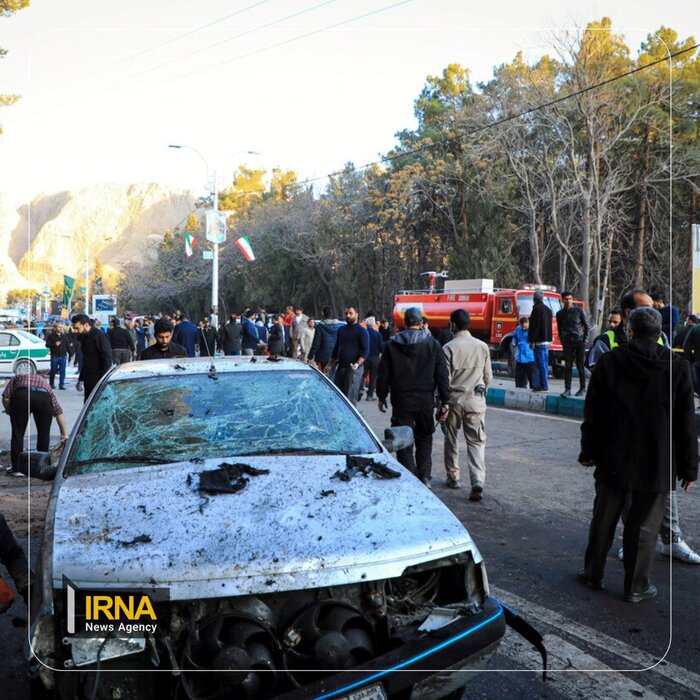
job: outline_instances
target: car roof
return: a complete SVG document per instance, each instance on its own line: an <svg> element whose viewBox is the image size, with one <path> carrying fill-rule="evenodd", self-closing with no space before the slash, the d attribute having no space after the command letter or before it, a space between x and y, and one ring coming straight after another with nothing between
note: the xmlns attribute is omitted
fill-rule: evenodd
<svg viewBox="0 0 700 700"><path fill-rule="evenodd" d="M285 358L280 358L274 361L262 356L222 356L224 357L176 358L129 362L118 366L109 374L108 381L115 381L145 377L191 375L208 373L213 363L217 373L225 373L247 371L281 371L298 370L312 372L318 371L300 360Z"/></svg>

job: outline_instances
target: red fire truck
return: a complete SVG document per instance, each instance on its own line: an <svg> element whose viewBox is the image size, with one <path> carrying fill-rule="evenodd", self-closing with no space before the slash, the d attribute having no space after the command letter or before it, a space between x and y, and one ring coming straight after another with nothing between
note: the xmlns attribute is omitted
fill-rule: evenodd
<svg viewBox="0 0 700 700"><path fill-rule="evenodd" d="M561 297L554 287L541 285L527 285L522 289L495 289L491 279L447 280L443 291L434 288L435 275L430 274L431 288L422 290L401 290L395 296L393 314L394 327L400 330L403 326L403 312L410 307L418 307L429 321L432 332L438 337L441 330L448 327L450 315L455 309L464 309L470 313L470 332L490 346L492 359L507 361L510 373L514 374L514 357L511 350L512 336L520 317L530 315L533 305L533 293L538 288L542 289L545 303L551 308L554 317L562 306ZM556 321L553 317L553 342L550 346L550 361L555 378L563 375L562 347L558 336Z"/></svg>

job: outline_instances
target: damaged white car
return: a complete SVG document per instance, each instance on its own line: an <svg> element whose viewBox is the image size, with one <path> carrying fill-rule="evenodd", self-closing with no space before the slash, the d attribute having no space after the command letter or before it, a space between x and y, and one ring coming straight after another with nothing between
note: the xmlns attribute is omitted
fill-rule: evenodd
<svg viewBox="0 0 700 700"><path fill-rule="evenodd" d="M457 693L494 653L509 621L538 646L542 638L490 595L482 557L464 526L439 500L391 456L390 451L411 444L410 429L389 429L383 445L337 389L321 373L297 361L228 358L139 362L115 367L101 382L82 411L58 465L50 466L46 455L25 453L25 468L31 475L54 480L33 596L30 664L43 685L64 698L188 698L192 700L291 698L377 699L418 697L437 698Z"/></svg>

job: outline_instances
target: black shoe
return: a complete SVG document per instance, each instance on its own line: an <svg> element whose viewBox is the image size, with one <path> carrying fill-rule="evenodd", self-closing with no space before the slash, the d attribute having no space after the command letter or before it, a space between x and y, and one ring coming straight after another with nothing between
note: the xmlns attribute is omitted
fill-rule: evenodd
<svg viewBox="0 0 700 700"><path fill-rule="evenodd" d="M424 477L426 478L421 479L422 483L429 489L432 490L431 485L431 479L428 477Z"/></svg>
<svg viewBox="0 0 700 700"><path fill-rule="evenodd" d="M567 388L566 390L559 395L563 398L566 398L571 396L571 390Z"/></svg>
<svg viewBox="0 0 700 700"><path fill-rule="evenodd" d="M469 498L470 501L481 501L483 497L483 486L479 483L477 483L472 486L471 492Z"/></svg>
<svg viewBox="0 0 700 700"><path fill-rule="evenodd" d="M577 575L578 580L591 589L596 590L604 590L604 585L602 580L596 580L592 579L586 574L585 570L580 570Z"/></svg>
<svg viewBox="0 0 700 700"><path fill-rule="evenodd" d="M652 599L656 597L658 592L656 587L650 584L648 588L644 591L639 593L629 593L625 594L625 601L632 603L638 603L647 600Z"/></svg>
<svg viewBox="0 0 700 700"><path fill-rule="evenodd" d="M585 387L581 387L576 393L575 396L577 397L581 397L585 396Z"/></svg>

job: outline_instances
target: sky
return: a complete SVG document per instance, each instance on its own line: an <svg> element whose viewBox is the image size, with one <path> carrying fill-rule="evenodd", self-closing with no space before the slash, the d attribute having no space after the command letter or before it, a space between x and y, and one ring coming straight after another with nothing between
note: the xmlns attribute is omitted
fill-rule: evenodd
<svg viewBox="0 0 700 700"><path fill-rule="evenodd" d="M10 52L0 63L0 92L22 94L19 104L0 110L0 192L15 204L41 194L106 182L154 182L203 194L216 173L220 185L230 183L234 167L294 170L300 179L321 178L351 162L359 166L376 160L395 146L395 132L416 127L413 104L429 75L439 75L450 62L469 68L473 82L488 81L495 66L511 61L519 49L531 61L550 51L551 31L573 28L609 15L615 30L624 34L634 56L644 36L664 25L674 28L682 38L700 35L700 3L639 0L563 3L559 0L532 0L526 2L469 3L464 0L187 0L99 0L32 0L30 7L0 21L0 45ZM196 151L168 149L169 144L184 144Z"/></svg>

